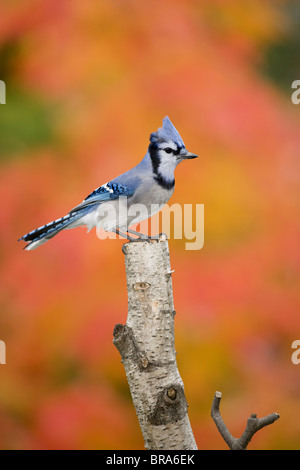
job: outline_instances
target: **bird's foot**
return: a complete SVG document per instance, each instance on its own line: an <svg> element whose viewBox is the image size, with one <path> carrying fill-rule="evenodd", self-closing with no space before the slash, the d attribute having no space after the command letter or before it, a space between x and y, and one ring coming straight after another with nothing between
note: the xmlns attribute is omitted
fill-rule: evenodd
<svg viewBox="0 0 300 470"><path fill-rule="evenodd" d="M153 236L149 236L150 240L157 241L164 241L168 240L168 238L166 234L164 233L160 233L160 234Z"/></svg>
<svg viewBox="0 0 300 470"><path fill-rule="evenodd" d="M156 242L162 241L166 241L168 238L166 234L165 233L161 233L157 235L153 236L149 236L149 235L138 232L131 229L127 229L126 232L123 232L118 229L115 229L116 233L121 236L125 238L131 242L142 242L146 241L146 242L150 243L153 241L158 241ZM128 234L133 234L137 236L133 237Z"/></svg>

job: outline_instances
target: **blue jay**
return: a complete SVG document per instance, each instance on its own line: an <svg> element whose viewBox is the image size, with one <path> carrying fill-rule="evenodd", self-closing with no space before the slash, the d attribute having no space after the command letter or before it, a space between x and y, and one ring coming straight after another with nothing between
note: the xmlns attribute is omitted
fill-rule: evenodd
<svg viewBox="0 0 300 470"><path fill-rule="evenodd" d="M71 210L67 215L34 230L19 239L29 243L25 246L25 250L32 250L49 240L63 230L85 225L89 231L95 226L109 232L114 232L131 240L138 240L129 236L129 233L138 235L140 239L148 239L152 238L129 229L129 227L144 220L160 210L168 202L174 191L174 171L176 167L182 160L196 158L196 155L187 151L181 137L169 118L165 117L161 128L150 135L150 143L148 151L142 161L135 167L96 189L85 198L83 202ZM130 207L135 204L142 205L147 210L130 215ZM104 204L109 209L114 209L111 214L105 217L99 215ZM125 201L124 205L120 204L121 199Z"/></svg>

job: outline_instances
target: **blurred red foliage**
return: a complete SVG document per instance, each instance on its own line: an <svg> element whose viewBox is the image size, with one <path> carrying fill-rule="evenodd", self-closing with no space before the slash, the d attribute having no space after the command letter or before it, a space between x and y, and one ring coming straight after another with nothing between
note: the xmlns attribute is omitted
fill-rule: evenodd
<svg viewBox="0 0 300 470"><path fill-rule="evenodd" d="M53 138L41 145L24 145L20 151L5 151L1 162L0 267L0 338L7 343L7 366L0 366L0 445L2 449L78 449L87 448L120 449L143 448L143 443L118 353L112 345L113 325L126 321L126 286L121 241L97 239L95 232L88 235L80 229L64 233L34 252L23 252L16 241L22 234L67 212L92 190L137 163L146 152L148 137L169 114L190 150L201 155L197 161L185 163L177 172L176 190L171 202L205 203L205 245L201 251L184 251L184 240L170 240L176 314L176 346L180 371L184 380L192 425L200 449L226 448L210 417L210 406L215 390L223 391L222 413L234 435L240 434L251 411L261 416L277 411L282 419L255 437L250 447L264 449L299 448L299 370L291 361L291 342L299 337L299 290L300 270L299 229L299 115L289 100L257 72L256 63L262 59L262 47L280 35L285 21L271 2L248 1L240 2L164 0L147 3L135 0L107 2L71 0L2 2L0 21L0 46L15 45L7 73L7 104L0 111L10 112L10 88L35 97L52 114ZM21 126L27 127L26 108Z"/></svg>

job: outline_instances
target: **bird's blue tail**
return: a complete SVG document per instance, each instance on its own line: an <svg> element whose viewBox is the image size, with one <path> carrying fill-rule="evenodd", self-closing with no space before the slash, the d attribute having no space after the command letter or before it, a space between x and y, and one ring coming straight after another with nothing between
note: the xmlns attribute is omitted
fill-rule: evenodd
<svg viewBox="0 0 300 470"><path fill-rule="evenodd" d="M25 246L25 250L31 250L36 248L50 239L56 235L62 230L66 228L70 225L75 222L83 216L82 212L80 211L74 213L70 213L63 217L47 224L36 229L28 233L19 239L29 243Z"/></svg>

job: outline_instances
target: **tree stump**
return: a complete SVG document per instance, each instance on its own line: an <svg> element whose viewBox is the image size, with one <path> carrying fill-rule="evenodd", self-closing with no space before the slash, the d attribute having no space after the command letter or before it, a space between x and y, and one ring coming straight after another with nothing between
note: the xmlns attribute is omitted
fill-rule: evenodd
<svg viewBox="0 0 300 470"><path fill-rule="evenodd" d="M169 255L168 242L165 236L161 236L158 241L150 243L146 241L130 242L123 245L125 256L128 298L128 315L126 325L117 324L114 329L114 343L121 355L132 397L147 450L196 450L197 447L189 420L183 382L177 369L174 333L174 318L175 314L173 301L172 278Z"/></svg>

